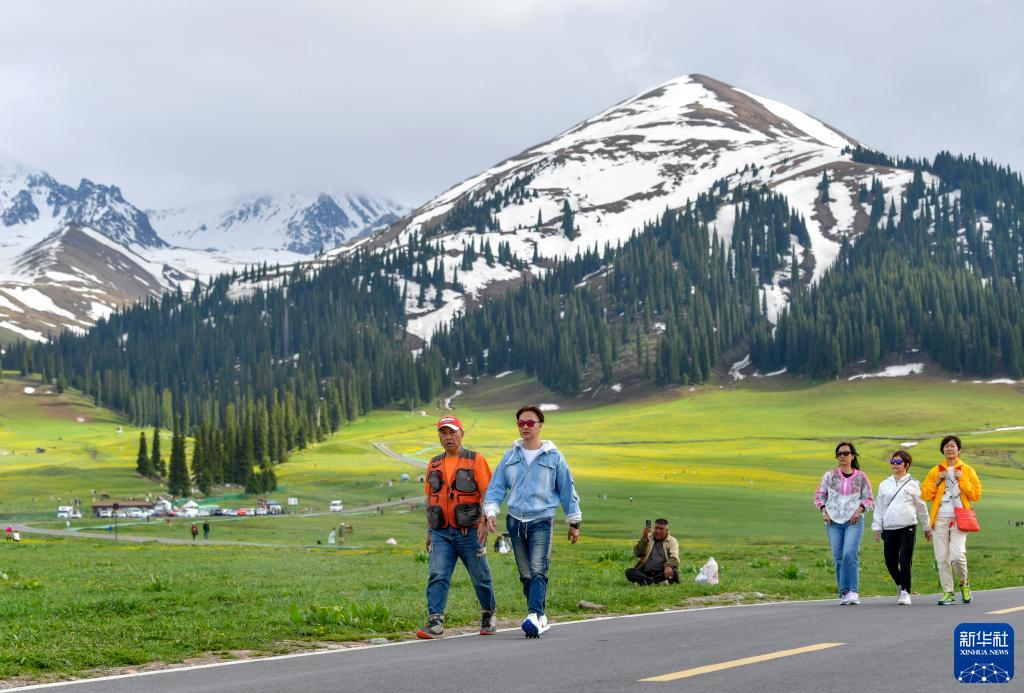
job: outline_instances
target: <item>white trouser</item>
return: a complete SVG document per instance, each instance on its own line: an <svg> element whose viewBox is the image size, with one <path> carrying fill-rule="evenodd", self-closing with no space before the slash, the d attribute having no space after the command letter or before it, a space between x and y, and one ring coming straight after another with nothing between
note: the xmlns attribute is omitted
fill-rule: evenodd
<svg viewBox="0 0 1024 693"><path fill-rule="evenodd" d="M955 521L941 518L936 518L932 539L934 554L938 568L940 582L943 592L954 592L954 586L953 570L955 570L960 583L968 583L968 571L966 553L966 544L967 534L959 530L956 526Z"/></svg>

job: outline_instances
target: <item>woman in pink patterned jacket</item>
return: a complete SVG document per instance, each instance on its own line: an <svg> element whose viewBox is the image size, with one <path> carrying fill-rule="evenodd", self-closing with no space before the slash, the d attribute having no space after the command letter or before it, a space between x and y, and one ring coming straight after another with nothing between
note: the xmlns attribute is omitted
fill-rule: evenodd
<svg viewBox="0 0 1024 693"><path fill-rule="evenodd" d="M857 451L852 443L845 441L836 445L835 452L838 465L824 474L815 495L815 504L820 511L826 527L834 562L840 605L859 605L858 583L859 575L859 551L864 525L862 517L874 504L870 480L860 468Z"/></svg>

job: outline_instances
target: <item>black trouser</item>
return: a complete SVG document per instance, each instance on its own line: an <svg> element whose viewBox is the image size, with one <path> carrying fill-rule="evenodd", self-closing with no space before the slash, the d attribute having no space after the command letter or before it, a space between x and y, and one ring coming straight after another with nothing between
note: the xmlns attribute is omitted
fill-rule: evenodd
<svg viewBox="0 0 1024 693"><path fill-rule="evenodd" d="M882 534L885 564L895 584L908 592L911 592L911 574L912 560L916 537L916 526L908 526L903 528L883 530Z"/></svg>
<svg viewBox="0 0 1024 693"><path fill-rule="evenodd" d="M625 571L626 578L631 582L642 585L648 585L667 581L664 575L664 570L652 571L646 571L642 569L634 568L630 568ZM673 569L673 577L667 580L670 583L678 583L678 569Z"/></svg>

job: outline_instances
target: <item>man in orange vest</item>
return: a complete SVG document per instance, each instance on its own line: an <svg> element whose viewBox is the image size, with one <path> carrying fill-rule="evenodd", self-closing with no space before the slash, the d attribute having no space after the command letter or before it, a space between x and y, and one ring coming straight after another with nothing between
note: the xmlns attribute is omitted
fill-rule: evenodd
<svg viewBox="0 0 1024 693"><path fill-rule="evenodd" d="M429 575L426 593L428 616L427 624L416 632L419 638L431 639L443 636L446 605L452 576L457 560L461 560L468 571L482 610L480 635L491 635L496 632L495 599L491 574L486 556L487 529L483 522L482 501L491 479L491 473L484 455L463 447L464 428L460 420L453 416L444 416L437 423L438 438L445 451L430 461L425 479L428 524L426 546L429 556Z"/></svg>

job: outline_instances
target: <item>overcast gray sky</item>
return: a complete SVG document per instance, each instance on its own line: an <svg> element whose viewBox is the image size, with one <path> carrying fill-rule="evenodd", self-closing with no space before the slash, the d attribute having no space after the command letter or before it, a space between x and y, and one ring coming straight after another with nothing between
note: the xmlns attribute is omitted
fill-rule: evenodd
<svg viewBox="0 0 1024 693"><path fill-rule="evenodd" d="M976 153L1024 171L1024 142L1019 125L1024 111L1024 63L1018 54L1024 3L996 0L971 2L863 1L859 3L647 0L474 0L256 1L4 0L0 5L0 159L20 161L74 185L81 177L121 186L129 200L143 207L164 207L248 192L306 190L363 190L416 206L459 181L648 87L696 71L804 110L859 140L894 154L931 155L942 149Z"/></svg>

